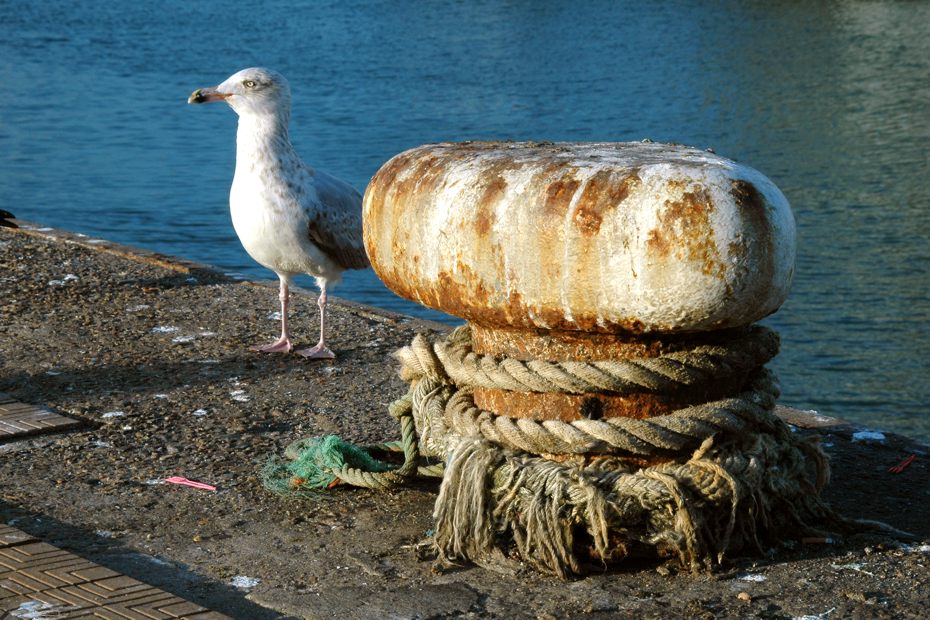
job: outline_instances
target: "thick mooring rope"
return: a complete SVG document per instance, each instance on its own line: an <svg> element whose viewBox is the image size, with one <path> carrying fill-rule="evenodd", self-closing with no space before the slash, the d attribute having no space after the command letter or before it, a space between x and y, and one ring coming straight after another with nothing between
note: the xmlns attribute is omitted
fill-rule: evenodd
<svg viewBox="0 0 930 620"><path fill-rule="evenodd" d="M760 326L754 326L725 345L701 345L685 351L677 351L657 357L648 357L632 360L610 360L590 362L571 361L553 362L541 360L523 361L510 358L500 359L472 352L470 328L464 326L458 328L446 339L431 344L419 334L410 345L395 353L402 365L401 375L408 381L423 376L447 380L459 387L476 387L527 392L560 392L578 394L590 392L609 392L621 395L637 392L666 393L729 378L736 372L757 368L770 360L778 352L778 338L776 332Z"/></svg>
<svg viewBox="0 0 930 620"><path fill-rule="evenodd" d="M694 448L706 439L722 432L738 433L752 427L772 428L781 423L772 412L778 395L777 381L762 365L778 352L777 334L758 325L736 341L732 351L722 346L704 346L659 357L617 362L524 362L475 355L471 350L469 327L459 327L447 338L432 344L419 334L410 345L395 353L401 364L401 376L417 388L412 390L413 413L428 455L444 458L458 437L478 436L508 448L538 454L581 454L618 451L641 457ZM757 372L747 389L735 396L680 409L669 414L642 419L614 417L603 420L583 419L569 422L500 416L476 408L470 394L473 387L507 388L517 373L521 378L519 391L549 391L554 383L544 381L544 375L563 385L570 383L577 389L584 383L578 378L598 373L599 383L616 385L620 394L646 390L666 393L694 385L694 376L702 372L706 381L725 379L751 368ZM603 391L586 382L584 392ZM523 390L529 384L539 385L540 390Z"/></svg>
<svg viewBox="0 0 930 620"><path fill-rule="evenodd" d="M780 423L772 411L779 390L770 372L763 369L745 392L732 397L680 409L669 414L643 419L616 417L600 420L584 419L567 422L556 420L537 421L532 419L501 416L476 408L469 389L449 390L435 380L423 378L419 380L423 387L413 391L413 412L418 427L422 429L443 429L439 432L422 433L421 439L429 449L425 453L435 456L444 456L450 443L463 436L479 436L499 445L536 454L557 454L622 453L639 456L650 456L693 448L706 439L724 432L734 433L757 427L771 428Z"/></svg>
<svg viewBox="0 0 930 620"><path fill-rule="evenodd" d="M407 395L391 404L390 412L401 424L401 442L379 448L404 450L403 465L364 462L333 440L328 451L299 441L289 449L290 464L273 463L265 472L266 485L280 492L302 492L308 479L317 487L343 483L384 490L417 475L443 475L435 510L437 550L445 561L464 559L480 562L500 555L501 546L513 545L525 562L561 576L582 572L585 547L604 562L644 553L676 553L687 567L697 568L718 563L724 552L749 546L759 548L763 538L777 538L780 532L824 534L812 524L836 518L817 495L829 475L825 457L818 447L795 437L773 412L779 389L774 377L763 365L778 352L777 334L756 325L723 344L701 345L655 357L618 361L570 362L523 361L478 355L471 350L471 331L465 326L432 344L422 335L398 352L402 377L411 384ZM512 418L479 409L471 395L477 387L522 392L701 394L718 381L738 386L734 394L645 419L621 417L567 421ZM645 467L635 464L645 460L655 464Z"/></svg>

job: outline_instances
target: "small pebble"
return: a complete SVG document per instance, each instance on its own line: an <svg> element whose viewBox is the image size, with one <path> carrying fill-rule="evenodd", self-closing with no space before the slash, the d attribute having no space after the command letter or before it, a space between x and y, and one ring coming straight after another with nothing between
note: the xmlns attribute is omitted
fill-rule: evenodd
<svg viewBox="0 0 930 620"><path fill-rule="evenodd" d="M170 333L174 332L179 331L179 328L174 326L157 326L151 329L151 333Z"/></svg>
<svg viewBox="0 0 930 620"><path fill-rule="evenodd" d="M883 442L886 438L883 432L875 431L870 431L866 430L853 433L852 438L852 442L867 442L871 441L878 442Z"/></svg>
<svg viewBox="0 0 930 620"><path fill-rule="evenodd" d="M741 591L737 596L738 599L745 602L749 602L753 599L752 598L750 594L744 591Z"/></svg>
<svg viewBox="0 0 930 620"><path fill-rule="evenodd" d="M260 581L259 579L247 577L247 576L238 575L233 577L230 581L230 585L237 588L243 589L247 589L254 588Z"/></svg>
<svg viewBox="0 0 930 620"><path fill-rule="evenodd" d="M49 286L62 286L69 282L78 280L77 276L73 274L67 274L61 279L50 280L48 283Z"/></svg>
<svg viewBox="0 0 930 620"><path fill-rule="evenodd" d="M240 402L247 402L251 399L245 392L244 390L235 390L230 392L230 396L231 396L233 400Z"/></svg>

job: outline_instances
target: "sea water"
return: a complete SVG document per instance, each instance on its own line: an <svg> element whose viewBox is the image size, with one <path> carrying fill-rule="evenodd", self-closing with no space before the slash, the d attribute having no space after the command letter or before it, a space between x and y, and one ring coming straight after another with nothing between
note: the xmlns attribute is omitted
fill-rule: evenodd
<svg viewBox="0 0 930 620"><path fill-rule="evenodd" d="M292 140L307 163L346 179L361 191L381 164L400 151L426 142L471 139L630 141L646 138L709 148L761 170L781 188L793 206L799 229L797 276L788 303L766 322L782 333L782 352L772 364L782 380L783 403L930 440L930 163L930 4L890 2L670 1L666 2L481 0L453 2L294 0L214 2L11 1L0 1L0 205L21 218L202 261L258 278L274 278L245 255L231 227L227 202L235 155L235 114L223 105L189 107L185 100L193 89L218 83L241 67L264 64L287 75L293 90ZM349 272L336 295L403 313L455 321L395 297L369 272Z"/></svg>

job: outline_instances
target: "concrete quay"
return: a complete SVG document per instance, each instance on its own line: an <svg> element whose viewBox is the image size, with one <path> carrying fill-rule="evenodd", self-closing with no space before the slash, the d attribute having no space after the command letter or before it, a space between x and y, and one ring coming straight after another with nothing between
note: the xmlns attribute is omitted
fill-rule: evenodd
<svg viewBox="0 0 930 620"><path fill-rule="evenodd" d="M923 617L930 605L930 448L890 433L881 440L833 418L785 409L800 433L819 434L832 461L833 478L824 495L844 516L883 521L916 535L906 542L870 532L840 540L789 541L764 558L732 558L715 574L691 575L668 563L627 566L567 582L526 570L495 572L473 567L437 571L427 551L437 482L419 481L391 493L341 488L303 499L283 499L264 490L257 476L263 464L297 438L334 433L360 445L396 439L398 430L385 407L406 391L390 354L419 333L447 328L337 299L331 305L332 346L338 357L332 362L250 352L247 345L276 337L276 284L235 279L211 267L22 222L21 230L0 229L0 389L20 413L32 405L79 422L68 429L40 428L0 436L0 525L190 602L194 608L237 618L678 618ZM301 344L315 341L315 295L301 290L295 295L292 328ZM23 593L16 594L13 572L0 573L0 617L22 617ZM175 475L217 487L214 491L162 482ZM898 474L888 469L915 455Z"/></svg>

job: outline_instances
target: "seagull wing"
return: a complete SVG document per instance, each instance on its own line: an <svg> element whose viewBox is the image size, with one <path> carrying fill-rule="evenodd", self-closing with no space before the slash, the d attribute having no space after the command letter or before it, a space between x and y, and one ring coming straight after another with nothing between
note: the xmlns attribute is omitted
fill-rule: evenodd
<svg viewBox="0 0 930 620"><path fill-rule="evenodd" d="M305 205L310 219L308 231L310 239L323 251L338 262L344 269L363 269L371 266L364 248L362 233L362 196L357 190L347 183L319 171L314 171L312 183L316 191L316 199Z"/></svg>
<svg viewBox="0 0 930 620"><path fill-rule="evenodd" d="M0 227L19 228L14 222L7 220L15 219L15 216L11 213L0 208Z"/></svg>

